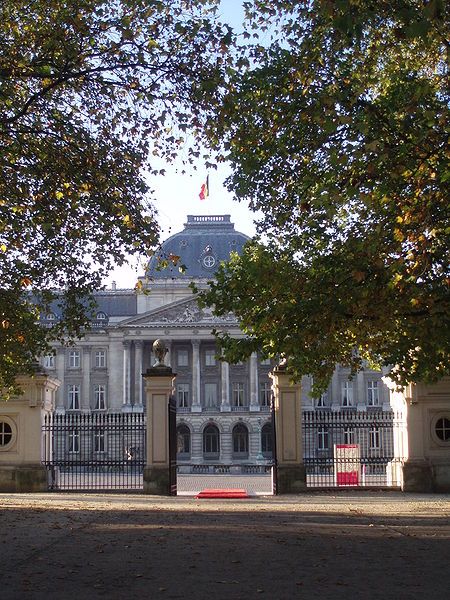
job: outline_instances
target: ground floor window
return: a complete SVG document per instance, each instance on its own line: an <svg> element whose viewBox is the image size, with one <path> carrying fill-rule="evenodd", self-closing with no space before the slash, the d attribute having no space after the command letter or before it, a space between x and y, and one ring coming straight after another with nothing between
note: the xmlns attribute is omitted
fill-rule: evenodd
<svg viewBox="0 0 450 600"><path fill-rule="evenodd" d="M209 425L204 429L203 436L203 450L205 458L218 458L220 451L220 436L218 428L214 425Z"/></svg>
<svg viewBox="0 0 450 600"><path fill-rule="evenodd" d="M177 427L177 454L182 456L186 456L190 455L190 431L188 425L181 425Z"/></svg>
<svg viewBox="0 0 450 600"><path fill-rule="evenodd" d="M240 458L244 458L248 457L248 443L249 439L247 427L242 423L236 425L233 429L232 435L233 443L233 455Z"/></svg>

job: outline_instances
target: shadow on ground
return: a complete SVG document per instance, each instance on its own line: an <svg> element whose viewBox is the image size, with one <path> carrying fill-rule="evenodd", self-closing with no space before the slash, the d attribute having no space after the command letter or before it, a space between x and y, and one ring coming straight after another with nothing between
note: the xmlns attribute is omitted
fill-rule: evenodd
<svg viewBox="0 0 450 600"><path fill-rule="evenodd" d="M0 512L1 600L18 599L149 598L241 599L264 598L279 600L298 598L331 598L335 599L372 598L418 599L447 597L450 583L448 560L450 553L450 528L447 511L437 514L365 514L364 504L345 505L339 510L301 510L301 506L272 502L245 501L238 503L189 501L152 503L151 508L146 508L145 502L111 503L104 497L102 503L64 502L60 495L53 508L51 500L41 505L31 499L29 504L4 506Z"/></svg>

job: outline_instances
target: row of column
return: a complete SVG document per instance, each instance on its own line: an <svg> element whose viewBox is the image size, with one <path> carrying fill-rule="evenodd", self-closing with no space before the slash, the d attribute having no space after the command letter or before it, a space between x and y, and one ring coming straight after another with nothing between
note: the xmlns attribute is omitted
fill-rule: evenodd
<svg viewBox="0 0 450 600"><path fill-rule="evenodd" d="M126 339L123 343L123 406L131 405L131 390L134 389L134 403L141 406L143 402L143 394L142 375L145 370L144 365L143 340L130 341ZM192 347L192 377L191 408L192 412L201 412L201 372L200 349L200 341L191 341ZM259 409L258 378L258 359L256 351L250 358L250 400L249 407L250 411ZM229 367L229 363L222 361L220 365L221 375L221 410L225 412L231 410ZM131 372L131 346L132 342L134 346L134 378ZM166 357L166 364L171 365L171 342L167 343L168 353Z"/></svg>

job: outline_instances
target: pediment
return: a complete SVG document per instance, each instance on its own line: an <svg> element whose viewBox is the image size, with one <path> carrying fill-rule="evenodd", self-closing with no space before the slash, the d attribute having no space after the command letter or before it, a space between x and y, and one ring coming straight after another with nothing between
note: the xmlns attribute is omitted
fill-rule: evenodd
<svg viewBox="0 0 450 600"><path fill-rule="evenodd" d="M152 310L122 322L118 323L118 326L135 327L175 326L215 326L220 324L237 325L236 317L231 313L219 317L214 315L211 308L199 308L196 299L190 299L178 301Z"/></svg>

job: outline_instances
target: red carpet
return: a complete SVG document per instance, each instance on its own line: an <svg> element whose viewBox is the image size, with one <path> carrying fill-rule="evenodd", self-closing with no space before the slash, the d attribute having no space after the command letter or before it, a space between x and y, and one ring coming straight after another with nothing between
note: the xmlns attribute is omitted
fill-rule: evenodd
<svg viewBox="0 0 450 600"><path fill-rule="evenodd" d="M204 489L195 497L202 499L209 498L232 499L237 499L248 498L250 497L245 489Z"/></svg>

